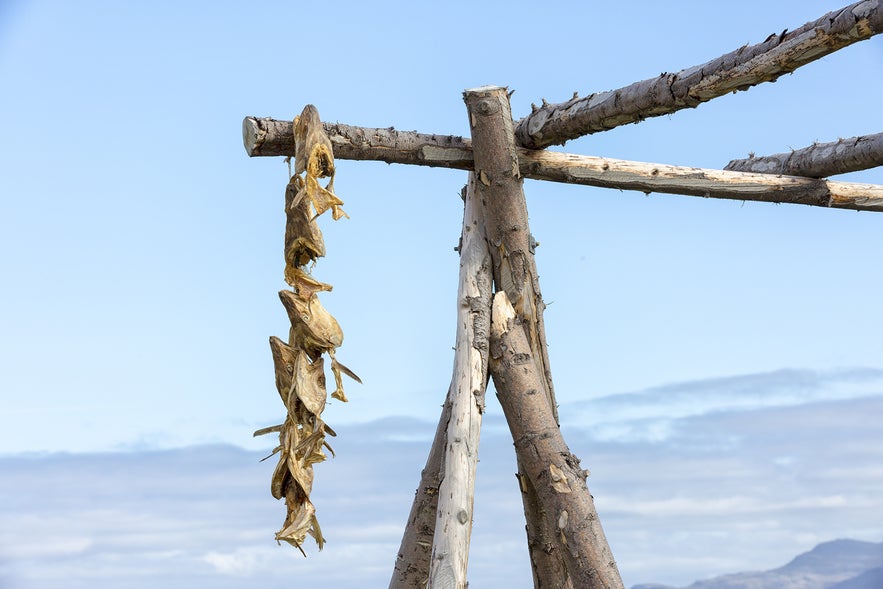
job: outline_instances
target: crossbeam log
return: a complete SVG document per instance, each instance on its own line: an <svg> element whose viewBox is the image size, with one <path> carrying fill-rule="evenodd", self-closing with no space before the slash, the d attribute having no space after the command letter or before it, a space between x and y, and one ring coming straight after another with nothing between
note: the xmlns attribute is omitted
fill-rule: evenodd
<svg viewBox="0 0 883 589"><path fill-rule="evenodd" d="M687 108L692 108L720 96L770 81L845 47L883 32L883 0L864 0L827 14L794 30L771 35L762 43L742 47L708 62L673 73L663 73L654 78L640 81L616 90L601 92L555 104L544 104L516 124L516 139L521 146L536 149L563 143L572 139Z"/></svg>
<svg viewBox="0 0 883 589"><path fill-rule="evenodd" d="M524 178L619 189L738 200L796 204L870 211L883 211L883 185L840 182L801 177L707 169L623 160L520 148L517 152L520 173ZM475 169L471 141L459 136L432 134L325 123L325 129L331 141L336 159L368 160L468 170ZM243 142L250 156L294 156L294 140L291 122L264 118L246 117L243 123Z"/></svg>
<svg viewBox="0 0 883 589"><path fill-rule="evenodd" d="M725 166L724 170L773 174L782 174L820 178L883 166L883 132L877 134L840 139L836 142L816 143L805 148L771 155L732 160Z"/></svg>

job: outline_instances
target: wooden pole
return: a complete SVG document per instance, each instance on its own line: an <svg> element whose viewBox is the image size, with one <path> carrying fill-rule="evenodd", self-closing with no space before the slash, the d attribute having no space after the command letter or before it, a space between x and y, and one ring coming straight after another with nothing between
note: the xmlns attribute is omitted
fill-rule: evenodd
<svg viewBox="0 0 883 589"><path fill-rule="evenodd" d="M506 291L519 316L526 321L524 328L541 373L545 375L547 399L557 421L557 409L548 358L542 313L545 307L540 291L534 255L535 242L530 233L517 149L514 142L511 109L505 87L488 86L465 91L464 96L470 118L477 189L485 207L486 229L493 261L493 276L497 289Z"/></svg>
<svg viewBox="0 0 883 589"><path fill-rule="evenodd" d="M605 548L584 546L582 541L568 548L559 520L563 516L552 509L557 505L568 505L572 501L582 502L591 498L587 491L569 494L556 503L547 495L554 490L546 484L542 474L532 467L535 458L526 454L536 449L521 443L527 432L542 431L546 436L558 431L557 409L549 366L542 314L544 307L540 291L528 221L509 102L505 87L484 87L465 91L464 96L469 115L474 148L476 187L485 209L487 232L493 264L495 288L504 293L518 319L518 338L512 341L521 345L517 357L522 364L514 368L534 375L533 388L524 388L505 371L495 369L507 365L492 359L491 369L498 395L507 413L516 446L529 549L535 587L593 589L598 587L619 588L623 586L607 583L613 577L605 576L604 584L584 584L593 579L603 567L594 562L574 559L569 551L575 550L594 560L594 555L610 553L602 536ZM528 402L524 396L531 396L530 405L537 407L528 431L512 422L520 419L518 408ZM544 452L540 459L548 464L555 464L554 458ZM571 508L569 513L583 514L586 508Z"/></svg>
<svg viewBox="0 0 883 589"><path fill-rule="evenodd" d="M811 146L786 153L732 160L725 166L725 170L771 174L782 174L820 178L883 166L883 132L871 135L854 137L826 143L815 143Z"/></svg>
<svg viewBox="0 0 883 589"><path fill-rule="evenodd" d="M429 574L431 550L435 529L439 490L443 471L448 425L451 415L451 389L444 404L435 435L409 514L389 585L389 589L425 589Z"/></svg>
<svg viewBox="0 0 883 589"><path fill-rule="evenodd" d="M497 393L512 434L519 460L521 474L535 486L541 514L554 526L556 548L563 557L566 573L576 589L622 589L623 585L596 511L593 500L585 481L588 472L581 468L579 459L570 452L541 394L545 378L536 369L529 344L520 325L519 319L505 292L499 292L494 296L491 332L491 368ZM547 580L537 587L559 587L561 580Z"/></svg>
<svg viewBox="0 0 883 589"><path fill-rule="evenodd" d="M472 526L475 479L481 423L487 381L492 275L481 207L475 196L474 181L470 173L470 181L463 193L465 203L463 228L460 243L460 264L454 369L447 398L428 460L411 511L389 589L465 589L469 547Z"/></svg>
<svg viewBox="0 0 883 589"><path fill-rule="evenodd" d="M751 46L744 46L708 62L674 73L666 73L613 91L594 93L581 99L576 95L570 100L562 103L542 105L518 123L516 133L517 142L523 147L539 149L597 132L690 108L717 97L770 81L847 46L883 32L883 0L864 0L829 13L792 31L772 34L764 42Z"/></svg>
<svg viewBox="0 0 883 589"><path fill-rule="evenodd" d="M460 250L461 255L454 371L451 388L451 417L448 424L443 476L440 485L428 589L467 589L467 568L472 525L476 470L482 417L488 373L488 359L491 293L491 261L486 239L481 204L477 201L473 175L471 174L465 195L465 208Z"/></svg>
<svg viewBox="0 0 883 589"><path fill-rule="evenodd" d="M869 211L883 211L883 186L868 184L829 181L803 177L729 171L650 163L519 148L517 152L519 173L526 178L609 188L738 200L796 204ZM459 136L433 135L326 123L325 129L329 136L336 159L369 160L470 170L474 169L472 142ZM245 149L251 156L293 156L291 124L283 121L247 117L243 124Z"/></svg>

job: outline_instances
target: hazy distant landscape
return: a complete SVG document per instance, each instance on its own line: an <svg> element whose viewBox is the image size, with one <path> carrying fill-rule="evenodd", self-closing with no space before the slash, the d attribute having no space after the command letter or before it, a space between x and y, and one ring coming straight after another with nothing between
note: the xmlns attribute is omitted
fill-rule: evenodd
<svg viewBox="0 0 883 589"><path fill-rule="evenodd" d="M764 572L745 572L725 575L706 580L698 581L690 585L690 589L880 589L883 585L883 544L842 539L818 545L810 551L799 555L784 566ZM657 584L639 584L631 589L674 589L668 586Z"/></svg>
<svg viewBox="0 0 883 589"><path fill-rule="evenodd" d="M588 480L609 540L627 586L653 582L679 588L706 578L692 589L835 589L870 589L880 573L872 562L881 545L852 542L828 543L787 565L795 556L830 540L849 538L875 543L883 540L883 438L878 417L883 414L880 371L856 370L824 374L790 371L684 383L561 406L562 426L572 449L592 472ZM340 424L333 444L338 457L317 466L313 496L328 544L322 552L307 544L308 558L272 540L285 511L268 493L273 461L259 462L268 453L223 445L87 454L21 454L0 456L0 587L11 589L222 588L276 587L293 579L329 589L386 585L434 424L411 418L390 418L361 424ZM497 409L490 403L482 434L470 575L473 585L531 588L511 438ZM847 555L857 563L831 575L824 568L847 562ZM244 424L241 439L248 440L254 424Z"/></svg>

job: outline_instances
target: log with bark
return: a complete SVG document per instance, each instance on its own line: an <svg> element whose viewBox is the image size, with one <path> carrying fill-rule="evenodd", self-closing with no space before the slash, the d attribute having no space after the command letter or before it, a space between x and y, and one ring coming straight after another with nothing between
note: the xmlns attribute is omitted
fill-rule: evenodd
<svg viewBox="0 0 883 589"><path fill-rule="evenodd" d="M564 573L576 589L623 589L620 574L605 536L592 497L586 484L587 471L581 468L579 459L570 452L543 396L544 378L538 371L519 319L505 292L499 292L494 295L490 340L491 344L491 372L496 390L511 432L519 459L519 478L529 480L535 491L540 515L554 526L555 540L553 545L531 545L532 559L537 552L552 551L563 557ZM563 587L563 577L540 580L536 587Z"/></svg>
<svg viewBox="0 0 883 589"><path fill-rule="evenodd" d="M464 219L460 242L460 266L457 302L457 326L453 374L443 412L412 508L389 587L393 589L465 589L472 521L476 469L482 417L488 373L488 358L492 275L481 204L476 198L475 181L472 174L464 193Z"/></svg>
<svg viewBox="0 0 883 589"><path fill-rule="evenodd" d="M474 147L476 187L486 214L485 223L493 266L494 281L500 300L505 300L516 323L505 322L504 332L517 331L510 341L502 342L499 328L492 327L491 344L497 343L497 358L491 360L491 373L515 440L530 556L535 588L621 588L622 584L612 558L603 534L565 534L567 513L577 514L576 522L581 527L588 491L563 494L550 503L545 475L534 467L535 456L529 455L540 447L520 443L531 435L558 436L557 407L553 389L542 315L544 309L534 257L534 243L530 233L507 89L499 87L482 87L464 92ZM531 387L525 389L509 368L514 372L531 375ZM556 476L566 476L554 460L545 465ZM519 364L513 365L508 355L514 350ZM542 454L542 460L553 458L548 454ZM522 410L531 407L530 416ZM609 562L601 565L598 557ZM513 421L528 419L519 425ZM543 452L551 447L542 445Z"/></svg>
<svg viewBox="0 0 883 589"><path fill-rule="evenodd" d="M883 166L883 132L871 135L854 137L826 143L815 143L808 147L789 152L757 157L752 154L749 158L730 161L723 169L731 171L765 173L820 178Z"/></svg>
<svg viewBox="0 0 883 589"><path fill-rule="evenodd" d="M883 210L883 186L858 183L834 182L801 177L707 169L563 153L552 151L517 148L519 172L524 178L619 189L738 200L796 204L873 211ZM435 135L325 123L325 129L329 136L336 158L379 161L469 170L474 170L472 141L458 136ZM273 119L248 117L243 121L243 139L247 153L256 156L290 156L291 127Z"/></svg>
<svg viewBox="0 0 883 589"><path fill-rule="evenodd" d="M883 31L883 0L864 0L827 14L794 30L770 35L764 42L751 46L745 46L705 63L673 73L664 73L613 91L594 93L581 98L576 95L566 102L552 104L544 103L517 124L516 136L520 146L539 149L619 126L697 106L702 103L734 91L745 90L763 82L774 81L781 76L849 45L869 38Z"/></svg>

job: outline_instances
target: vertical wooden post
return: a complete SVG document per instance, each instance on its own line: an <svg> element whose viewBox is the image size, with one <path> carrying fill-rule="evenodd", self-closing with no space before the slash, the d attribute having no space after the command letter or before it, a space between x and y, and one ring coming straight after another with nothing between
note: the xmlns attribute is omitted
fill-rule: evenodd
<svg viewBox="0 0 883 589"><path fill-rule="evenodd" d="M434 440L409 517L389 589L465 589L469 547L472 526L475 479L481 423L488 373L490 314L492 277L490 255L487 248L483 214L475 196L474 179L470 173L470 181L464 193L465 209L460 245L460 267L457 303L457 324L454 367L450 387Z"/></svg>
<svg viewBox="0 0 883 589"><path fill-rule="evenodd" d="M535 244L530 233L514 135L510 104L505 87L482 87L464 92L472 133L476 186L485 209L487 231L496 287L491 344L491 373L515 443L535 588L622 589L622 582L602 531L579 462L567 449L558 427L557 409L549 366L542 315L543 307L533 252Z"/></svg>

